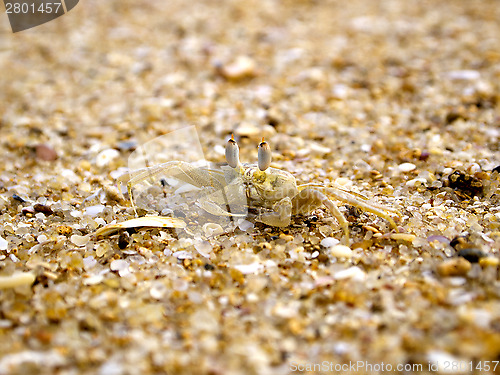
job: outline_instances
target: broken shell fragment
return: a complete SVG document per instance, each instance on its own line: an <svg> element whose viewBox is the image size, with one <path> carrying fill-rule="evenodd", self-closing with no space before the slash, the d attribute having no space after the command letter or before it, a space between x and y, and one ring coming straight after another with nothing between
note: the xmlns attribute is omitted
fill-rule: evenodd
<svg viewBox="0 0 500 375"><path fill-rule="evenodd" d="M119 223L114 224L110 224L99 229L95 233L95 237L104 237L109 236L123 229L138 228L183 228L187 225L183 220L176 218L171 217L151 216L143 216L145 217L136 218Z"/></svg>
<svg viewBox="0 0 500 375"><path fill-rule="evenodd" d="M35 274L32 272L17 272L9 276L0 276L0 289L12 288L24 285L32 285L36 278Z"/></svg>

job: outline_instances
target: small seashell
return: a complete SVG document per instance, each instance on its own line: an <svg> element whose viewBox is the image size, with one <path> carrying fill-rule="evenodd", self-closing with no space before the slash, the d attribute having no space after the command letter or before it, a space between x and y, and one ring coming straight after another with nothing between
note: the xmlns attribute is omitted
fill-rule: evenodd
<svg viewBox="0 0 500 375"><path fill-rule="evenodd" d="M218 224L214 223L207 223L203 225L203 230L206 236L209 237L216 236L224 233L223 227Z"/></svg>
<svg viewBox="0 0 500 375"><path fill-rule="evenodd" d="M75 234L70 237L70 241L75 245L79 247L85 246L89 241L90 240L90 236L88 235L83 236L77 235Z"/></svg>
<svg viewBox="0 0 500 375"><path fill-rule="evenodd" d="M33 284L36 278L34 272L17 272L9 276L0 276L0 289L10 288L14 288L19 286L28 285L28 286Z"/></svg>
<svg viewBox="0 0 500 375"><path fill-rule="evenodd" d="M137 218L114 224L110 224L97 230L95 233L95 237L103 237L111 235L122 229L137 228L184 228L187 224L182 220L177 218L156 216L146 216Z"/></svg>
<svg viewBox="0 0 500 375"><path fill-rule="evenodd" d="M210 252L212 251L212 245L207 241L199 241L201 242L196 242L194 245L195 249L197 250L199 254L207 258L210 256Z"/></svg>

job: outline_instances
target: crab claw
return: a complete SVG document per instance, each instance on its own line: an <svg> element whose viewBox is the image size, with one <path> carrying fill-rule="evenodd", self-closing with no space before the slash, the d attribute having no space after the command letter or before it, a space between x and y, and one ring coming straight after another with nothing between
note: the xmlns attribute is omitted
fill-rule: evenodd
<svg viewBox="0 0 500 375"><path fill-rule="evenodd" d="M229 166L233 168L235 168L240 164L239 157L239 148L236 141L234 139L233 133L226 146L225 153L226 160Z"/></svg>
<svg viewBox="0 0 500 375"><path fill-rule="evenodd" d="M262 142L259 144L258 149L258 166L261 171L265 171L269 167L271 163L272 153L269 144L262 137Z"/></svg>

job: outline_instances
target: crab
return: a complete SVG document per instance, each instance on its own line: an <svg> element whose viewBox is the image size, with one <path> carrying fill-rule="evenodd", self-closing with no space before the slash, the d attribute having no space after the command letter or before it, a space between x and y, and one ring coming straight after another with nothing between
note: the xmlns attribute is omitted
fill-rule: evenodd
<svg viewBox="0 0 500 375"><path fill-rule="evenodd" d="M249 209L256 213L255 220L270 226L279 227L289 227L293 215L306 215L323 205L336 218L344 234L343 242L349 243L349 231L348 222L335 203L331 198L374 214L388 221L392 228L398 228L391 215L399 215L398 210L369 202L360 194L349 192L338 186L326 186L314 183L298 184L296 178L289 172L271 167L271 148L264 138L258 146L258 164L241 163L239 159L239 148L232 135L226 144L225 155L227 164L219 165L212 164L206 167L199 167L183 161L172 161L141 169L132 173L127 184L129 199L137 217L137 212L132 190L134 186L154 176L159 175L174 178L204 191L197 203L204 211L216 216L247 217Z"/></svg>

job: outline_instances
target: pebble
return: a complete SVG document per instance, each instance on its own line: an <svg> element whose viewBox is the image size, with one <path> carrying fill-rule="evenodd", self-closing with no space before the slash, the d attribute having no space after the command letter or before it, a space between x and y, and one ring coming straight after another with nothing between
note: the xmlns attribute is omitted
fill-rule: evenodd
<svg viewBox="0 0 500 375"><path fill-rule="evenodd" d="M221 64L216 64L215 68L217 73L228 80L237 81L253 77L257 75L256 64L254 60L247 56L238 56L230 63L225 65Z"/></svg>
<svg viewBox="0 0 500 375"><path fill-rule="evenodd" d="M0 250L7 250L8 248L8 240L7 242L4 238L0 237Z"/></svg>
<svg viewBox="0 0 500 375"><path fill-rule="evenodd" d="M96 205L87 207L84 209L84 213L85 215L93 217L98 215L103 212L103 211L105 207L104 205Z"/></svg>
<svg viewBox="0 0 500 375"><path fill-rule="evenodd" d="M342 245L336 245L332 247L331 246L330 253L331 255L338 258L351 258L353 254L353 252L348 246Z"/></svg>
<svg viewBox="0 0 500 375"><path fill-rule="evenodd" d="M36 212L40 212L48 216L53 214L53 211L51 207L49 206L37 203L38 204L34 204L33 208Z"/></svg>
<svg viewBox="0 0 500 375"><path fill-rule="evenodd" d="M461 258L456 258L447 260L443 262L438 265L436 270L439 275L444 277L453 276L464 276L470 271L471 267L471 263L465 259L460 257Z"/></svg>
<svg viewBox="0 0 500 375"><path fill-rule="evenodd" d="M339 244L341 242L337 239L332 237L329 237L322 239L320 243L323 247L327 248L331 248Z"/></svg>
<svg viewBox="0 0 500 375"><path fill-rule="evenodd" d="M406 162L399 165L398 166L398 170L401 172L409 172L415 169L416 169L416 165L412 163Z"/></svg>
<svg viewBox="0 0 500 375"><path fill-rule="evenodd" d="M36 157L41 160L48 161L52 161L56 160L58 156L54 149L50 146L46 144L40 144L35 146L35 149Z"/></svg>
<svg viewBox="0 0 500 375"><path fill-rule="evenodd" d="M366 273L357 266L354 266L338 272L334 274L334 279L338 280L351 279L352 279L360 281L364 280L366 276Z"/></svg>
<svg viewBox="0 0 500 375"><path fill-rule="evenodd" d="M471 263L478 263L480 259L486 256L486 254L480 250L475 248L465 248L458 251L457 255L464 258Z"/></svg>
<svg viewBox="0 0 500 375"><path fill-rule="evenodd" d="M110 265L110 269L113 271L119 271L124 270L129 267L129 263L125 260L121 259L116 259L112 261Z"/></svg>
<svg viewBox="0 0 500 375"><path fill-rule="evenodd" d="M101 151L96 157L96 166L100 168L107 166L115 159L119 157L120 155L119 151L115 149L108 149Z"/></svg>

